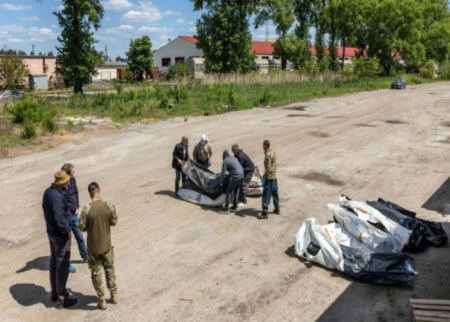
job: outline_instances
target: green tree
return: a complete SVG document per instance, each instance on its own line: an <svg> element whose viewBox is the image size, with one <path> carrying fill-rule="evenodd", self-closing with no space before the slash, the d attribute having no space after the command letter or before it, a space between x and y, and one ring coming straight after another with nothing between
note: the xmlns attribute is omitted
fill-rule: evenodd
<svg viewBox="0 0 450 322"><path fill-rule="evenodd" d="M8 88L12 89L16 88L23 83L25 78L29 75L29 71L27 66L19 56L15 55L8 55L10 54L0 57L0 81Z"/></svg>
<svg viewBox="0 0 450 322"><path fill-rule="evenodd" d="M426 51L426 58L429 60L435 60L440 63L447 61L450 51L450 14L448 0L428 0L424 2L423 16L424 20L422 36L422 42Z"/></svg>
<svg viewBox="0 0 450 322"><path fill-rule="evenodd" d="M153 70L153 59L152 44L148 36L145 35L140 38L135 39L130 41L130 45L129 49L126 53L128 60L128 65L130 70L133 74L135 80L139 81L143 81L143 72L145 71L148 76Z"/></svg>
<svg viewBox="0 0 450 322"><path fill-rule="evenodd" d="M282 68L284 71L287 66L287 62L288 58L284 52L284 46L279 44L287 35L295 20L294 13L293 0L266 0L265 4L258 13L255 22L256 27L258 27L269 20L273 21L276 27L276 31L279 36L278 41L277 39L278 47L277 45L278 50L277 55L281 56Z"/></svg>
<svg viewBox="0 0 450 322"><path fill-rule="evenodd" d="M288 60L292 61L296 69L300 69L302 67L311 60L311 56L310 45L308 40L303 39L299 39L295 34L291 33L278 40L275 44L275 55L281 56L281 52Z"/></svg>
<svg viewBox="0 0 450 322"><path fill-rule="evenodd" d="M54 57L54 55L53 51L49 51L47 54L47 56L52 57Z"/></svg>
<svg viewBox="0 0 450 322"><path fill-rule="evenodd" d="M95 67L103 62L103 56L95 49L94 44L96 43L92 29L97 30L101 25L101 21L104 15L104 10L100 0L62 0L63 10L54 13L62 30L58 40L61 45L56 47L58 52L57 61L60 65L57 69L68 83L73 84L74 93L83 93L83 86L91 81L92 76L96 74Z"/></svg>
<svg viewBox="0 0 450 322"><path fill-rule="evenodd" d="M326 10L328 2L327 0L313 0L312 3L313 12L312 17L312 21L316 31L315 34L315 42L316 56L320 71L323 71L328 68L328 63L326 55L325 40L325 34L327 30L327 26L328 22L327 17Z"/></svg>
<svg viewBox="0 0 450 322"><path fill-rule="evenodd" d="M421 41L421 33L423 25L421 0L405 0L401 1L391 0L376 1L378 0L367 0L365 4L370 3L371 7L370 10L366 10L366 17L367 25L364 29L364 41L368 49L368 53L369 57L376 57L383 68L386 75L390 75L391 70L395 63L395 58L400 56L409 64L419 66L425 61L425 48Z"/></svg>
<svg viewBox="0 0 450 322"><path fill-rule="evenodd" d="M231 72L248 72L252 67L252 63L254 56L251 52L251 34L249 30L249 18L264 1L254 0L190 0L194 5L194 10L199 11L205 11L197 22L197 36L198 40L197 47L204 51L205 61L205 67L208 71L228 73Z"/></svg>
<svg viewBox="0 0 450 322"><path fill-rule="evenodd" d="M299 39L308 40L306 41L310 42L310 38L309 29L312 25L313 5L313 0L293 0L294 9L294 13L297 23L297 25L295 29L295 33Z"/></svg>
<svg viewBox="0 0 450 322"><path fill-rule="evenodd" d="M379 63L377 59L365 59L365 58L361 56L355 59L354 59L352 63L354 72L358 79L365 79L369 84L369 80L374 77L380 72Z"/></svg>

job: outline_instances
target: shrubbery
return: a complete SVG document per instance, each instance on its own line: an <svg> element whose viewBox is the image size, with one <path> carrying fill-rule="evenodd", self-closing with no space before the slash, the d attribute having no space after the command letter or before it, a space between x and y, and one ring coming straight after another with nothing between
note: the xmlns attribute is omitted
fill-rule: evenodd
<svg viewBox="0 0 450 322"><path fill-rule="evenodd" d="M22 125L23 128L22 133L22 138L29 139L35 138L37 135L37 127L40 125L43 132L56 132L58 129L58 124L56 120L57 112L55 108L44 108L40 101L36 100L25 99L14 104L6 107L5 111L13 116L12 123Z"/></svg>
<svg viewBox="0 0 450 322"><path fill-rule="evenodd" d="M420 68L419 73L419 74L421 77L426 79L430 79L434 78L435 74L435 70L437 65L435 61L431 60L430 60L426 62L424 66Z"/></svg>

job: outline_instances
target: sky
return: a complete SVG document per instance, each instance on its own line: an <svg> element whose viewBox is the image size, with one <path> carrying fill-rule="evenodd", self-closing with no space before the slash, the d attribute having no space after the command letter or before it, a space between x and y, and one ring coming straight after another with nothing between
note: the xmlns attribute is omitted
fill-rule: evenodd
<svg viewBox="0 0 450 322"><path fill-rule="evenodd" d="M125 57L125 53L128 49L131 40L145 35L149 36L153 44L152 49L157 49L166 44L170 39L174 39L181 35L194 35L196 31L195 24L201 13L193 11L193 4L188 0L101 0L106 12L101 27L95 33L95 37L98 42L96 46L98 50L104 51L106 45L108 56L114 60L117 56ZM61 0L0 0L0 48L22 50L29 54L34 44L35 54L52 52L57 55L56 47L58 44L57 37L61 30L53 13L62 9ZM251 28L254 40L265 40L265 27L255 30ZM274 27L269 25L269 39L276 39Z"/></svg>

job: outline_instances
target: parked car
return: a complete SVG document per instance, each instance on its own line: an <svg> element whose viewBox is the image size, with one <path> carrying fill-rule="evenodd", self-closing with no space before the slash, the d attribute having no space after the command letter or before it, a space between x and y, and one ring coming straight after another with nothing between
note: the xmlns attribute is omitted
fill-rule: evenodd
<svg viewBox="0 0 450 322"><path fill-rule="evenodd" d="M22 99L24 94L23 93L23 92L16 90L6 90L1 92L0 93L0 100L5 100L14 98L15 99Z"/></svg>
<svg viewBox="0 0 450 322"><path fill-rule="evenodd" d="M391 89L405 89L406 87L406 81L402 79L396 79L391 85Z"/></svg>

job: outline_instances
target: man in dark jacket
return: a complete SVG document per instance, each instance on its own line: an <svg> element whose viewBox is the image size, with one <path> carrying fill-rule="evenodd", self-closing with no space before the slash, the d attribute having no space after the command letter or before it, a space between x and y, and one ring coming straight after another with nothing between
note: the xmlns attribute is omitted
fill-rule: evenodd
<svg viewBox="0 0 450 322"><path fill-rule="evenodd" d="M247 193L249 186L251 180L254 174L255 168L254 164L247 154L243 152L243 150L239 148L239 144L234 144L232 147L232 151L234 155L242 166L244 171L244 178L239 188L239 205L245 205L247 202Z"/></svg>
<svg viewBox="0 0 450 322"><path fill-rule="evenodd" d="M79 195L76 180L74 176L75 172L74 166L70 163L65 163L61 169L65 171L71 177L69 186L65 193L65 197L72 217L72 231L77 242L80 255L83 261L83 262L87 262L88 257L87 250L84 237L82 232L78 229L79 223L79 219L78 215L80 211L79 210Z"/></svg>
<svg viewBox="0 0 450 322"><path fill-rule="evenodd" d="M52 302L58 301L58 309L65 308L72 306L78 302L73 298L69 298L69 294L66 288L69 273L69 269L71 248L71 215L64 195L69 185L70 177L65 171L61 170L54 175L55 180L51 187L47 188L43 197L43 208L48 236L50 245L50 268L51 298Z"/></svg>
<svg viewBox="0 0 450 322"><path fill-rule="evenodd" d="M188 137L184 135L182 138L181 143L176 144L173 153L172 168L176 170L175 187L175 192L177 195L179 188L179 182L181 177L182 183L183 184L185 183L186 177L182 172L182 168L185 162L190 159L188 148L189 141Z"/></svg>
<svg viewBox="0 0 450 322"><path fill-rule="evenodd" d="M227 173L230 178L229 184L226 193L226 200L225 205L222 212L224 214L229 214L229 206L231 197L231 193L235 192L234 193L233 207L230 209L236 210L238 202L237 192L241 183L244 178L244 171L241 165L238 160L230 155L228 150L226 148L223 152L223 162L221 174L221 179L222 185L225 180L225 177Z"/></svg>

